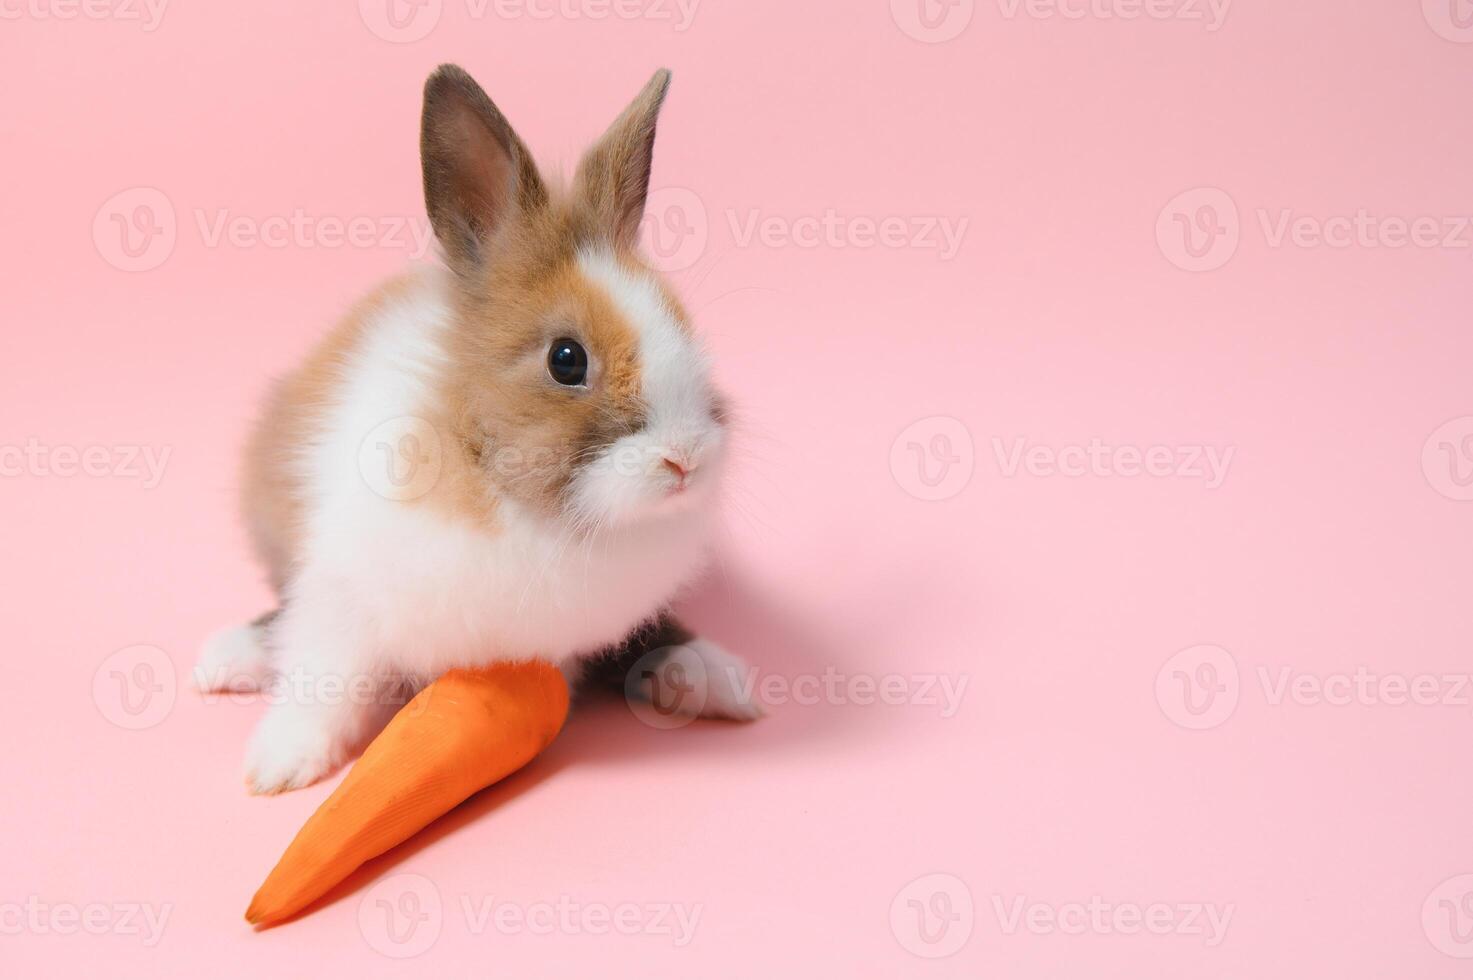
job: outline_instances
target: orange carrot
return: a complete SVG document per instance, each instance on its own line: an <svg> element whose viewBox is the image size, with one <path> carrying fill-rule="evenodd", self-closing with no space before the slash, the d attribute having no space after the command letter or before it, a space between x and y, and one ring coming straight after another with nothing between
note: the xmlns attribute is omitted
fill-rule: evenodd
<svg viewBox="0 0 1473 980"><path fill-rule="evenodd" d="M546 662L498 663L487 669L450 671L424 689L403 708L369 746L338 787L305 824L254 897L245 915L255 925L274 925L304 909L364 863L404 841L473 794L522 767L552 743L568 713L569 691L560 670Z"/></svg>

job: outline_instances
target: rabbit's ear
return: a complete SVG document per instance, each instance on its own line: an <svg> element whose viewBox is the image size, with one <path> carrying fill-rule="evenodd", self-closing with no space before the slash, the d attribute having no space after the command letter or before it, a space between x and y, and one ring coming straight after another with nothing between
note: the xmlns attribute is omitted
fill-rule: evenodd
<svg viewBox="0 0 1473 980"><path fill-rule="evenodd" d="M500 111L470 75L456 65L441 65L428 79L425 88L421 130L421 154L425 195L429 219L453 269L463 275L480 267L487 243L512 213L539 208L547 203L547 192L529 152Z"/></svg>
<svg viewBox="0 0 1473 980"><path fill-rule="evenodd" d="M650 177L657 118L672 76L668 70L660 69L581 161L575 179L576 190L583 203L593 211L602 227L621 245L634 245L643 214Z"/></svg>

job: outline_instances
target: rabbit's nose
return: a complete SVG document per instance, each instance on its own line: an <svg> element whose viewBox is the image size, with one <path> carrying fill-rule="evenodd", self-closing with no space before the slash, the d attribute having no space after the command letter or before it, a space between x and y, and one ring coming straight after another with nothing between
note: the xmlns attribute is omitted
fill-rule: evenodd
<svg viewBox="0 0 1473 980"><path fill-rule="evenodd" d="M681 459L676 459L666 454L662 459L663 464L677 479L682 488L690 471L689 463Z"/></svg>

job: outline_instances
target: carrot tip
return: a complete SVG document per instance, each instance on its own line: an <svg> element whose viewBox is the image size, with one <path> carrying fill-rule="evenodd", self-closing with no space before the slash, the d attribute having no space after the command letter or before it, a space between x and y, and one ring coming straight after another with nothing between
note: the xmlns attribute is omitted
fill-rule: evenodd
<svg viewBox="0 0 1473 980"><path fill-rule="evenodd" d="M419 693L374 740L341 783L301 829L252 900L244 916L253 926L274 925L305 909L368 860L409 838L477 791L524 766L553 740L568 714L568 688L560 671L550 663L530 661L475 670L452 670Z"/></svg>

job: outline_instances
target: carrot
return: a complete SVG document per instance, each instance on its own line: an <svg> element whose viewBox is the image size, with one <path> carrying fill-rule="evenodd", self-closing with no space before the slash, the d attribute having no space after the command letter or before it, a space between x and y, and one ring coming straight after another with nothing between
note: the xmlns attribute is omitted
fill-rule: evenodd
<svg viewBox="0 0 1473 980"><path fill-rule="evenodd" d="M262 926L277 924L307 907L368 860L401 843L470 796L524 766L550 744L559 731L568 713L569 691L559 669L539 660L448 672L415 696L370 744L342 782L300 830L245 912L248 922Z"/></svg>

